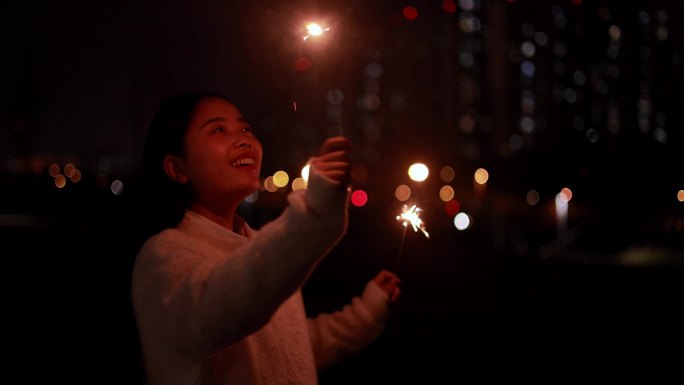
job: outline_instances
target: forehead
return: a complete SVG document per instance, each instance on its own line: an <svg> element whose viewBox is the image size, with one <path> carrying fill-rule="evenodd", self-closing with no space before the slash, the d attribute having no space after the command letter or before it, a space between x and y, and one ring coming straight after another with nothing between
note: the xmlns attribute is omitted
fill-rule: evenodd
<svg viewBox="0 0 684 385"><path fill-rule="evenodd" d="M225 118L228 120L232 120L241 117L241 114L237 108L231 103L223 99L215 97L206 97L199 101L193 113L192 125L204 123L206 120L220 117Z"/></svg>

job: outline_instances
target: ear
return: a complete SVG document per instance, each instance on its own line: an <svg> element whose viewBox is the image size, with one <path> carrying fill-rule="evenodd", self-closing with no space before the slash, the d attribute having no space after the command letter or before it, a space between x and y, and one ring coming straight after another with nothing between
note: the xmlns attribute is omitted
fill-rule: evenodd
<svg viewBox="0 0 684 385"><path fill-rule="evenodd" d="M183 159L179 157L171 155L165 155L163 162L163 167L166 174L173 180L179 183L183 184L188 182L188 178L185 172L185 163Z"/></svg>

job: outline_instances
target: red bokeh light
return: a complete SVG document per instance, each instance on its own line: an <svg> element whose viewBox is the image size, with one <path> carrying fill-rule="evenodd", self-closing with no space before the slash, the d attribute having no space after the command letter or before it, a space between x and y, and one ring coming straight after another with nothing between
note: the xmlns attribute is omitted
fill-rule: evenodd
<svg viewBox="0 0 684 385"><path fill-rule="evenodd" d="M572 3L575 5L581 5L583 1L584 0L572 0Z"/></svg>
<svg viewBox="0 0 684 385"><path fill-rule="evenodd" d="M448 13L452 13L456 12L457 8L456 3L452 0L444 0L442 3L442 7L444 11Z"/></svg>
<svg viewBox="0 0 684 385"><path fill-rule="evenodd" d="M418 16L418 11L415 7L411 6L408 6L403 9L402 13L405 18L409 20L415 20Z"/></svg>
<svg viewBox="0 0 684 385"><path fill-rule="evenodd" d="M295 60L294 67L299 71L306 71L310 68L311 64L311 61L307 58L302 56Z"/></svg>
<svg viewBox="0 0 684 385"><path fill-rule="evenodd" d="M457 200L451 200L445 203L445 210L446 214L450 216L454 216L460 212L461 205L460 204Z"/></svg>
<svg viewBox="0 0 684 385"><path fill-rule="evenodd" d="M351 198L351 203L355 206L359 207L363 206L367 203L368 199L368 197L365 191L361 190L357 190L352 193Z"/></svg>

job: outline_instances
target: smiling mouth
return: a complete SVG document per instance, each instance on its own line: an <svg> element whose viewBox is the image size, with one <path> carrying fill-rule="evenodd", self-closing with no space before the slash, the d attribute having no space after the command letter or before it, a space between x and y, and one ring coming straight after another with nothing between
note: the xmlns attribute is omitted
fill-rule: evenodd
<svg viewBox="0 0 684 385"><path fill-rule="evenodd" d="M256 162L253 158L241 158L237 160L233 162L232 161L232 166L237 167L254 166Z"/></svg>

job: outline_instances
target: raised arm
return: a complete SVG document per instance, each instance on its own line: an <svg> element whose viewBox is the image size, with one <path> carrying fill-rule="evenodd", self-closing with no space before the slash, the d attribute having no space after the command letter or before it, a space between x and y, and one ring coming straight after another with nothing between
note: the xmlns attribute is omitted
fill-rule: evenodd
<svg viewBox="0 0 684 385"><path fill-rule="evenodd" d="M211 259L202 254L202 244L188 245L182 238L174 239L174 232L150 242L141 250L134 274L134 306L142 328L162 341L192 354L203 355L210 354L247 336L265 325L283 301L293 294L305 280L321 257L327 253L343 235L347 224L348 182L349 178L348 143L344 140L328 140L317 157L312 160L308 190L290 193L289 204L280 217L265 226L250 240L236 249L226 250L226 258Z"/></svg>

